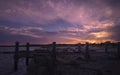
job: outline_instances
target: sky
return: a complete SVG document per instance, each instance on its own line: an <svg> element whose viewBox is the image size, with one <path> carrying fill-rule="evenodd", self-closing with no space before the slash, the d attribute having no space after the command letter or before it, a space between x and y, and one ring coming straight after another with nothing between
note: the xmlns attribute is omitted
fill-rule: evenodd
<svg viewBox="0 0 120 75"><path fill-rule="evenodd" d="M120 41L120 36L119 38L120 32L120 0L0 0L0 44L11 44L15 42L15 41L19 41L21 43L25 43L27 42L41 44L47 43L51 43L54 41L58 43L70 43L68 44L75 43L82 43L87 42L96 43L108 41L112 41L115 42Z"/></svg>

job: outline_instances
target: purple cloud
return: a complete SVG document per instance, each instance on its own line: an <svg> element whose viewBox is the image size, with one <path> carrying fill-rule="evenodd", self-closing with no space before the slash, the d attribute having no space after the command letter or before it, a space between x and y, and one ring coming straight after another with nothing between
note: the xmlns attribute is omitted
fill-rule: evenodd
<svg viewBox="0 0 120 75"><path fill-rule="evenodd" d="M119 31L120 17L120 1L118 0L71 0L18 0L20 1L12 0L1 0L0 3L0 32L4 32L1 36L3 40L4 40L8 38L3 34L10 36L14 37L15 35L16 41L18 37L16 36L20 36L30 38L29 42L30 41L33 42L33 40L38 39L36 40L40 39L39 42L45 43L49 43L53 41L61 42L64 43L68 42L68 43L72 42L76 43L75 42L88 40L92 40L104 41L102 40L120 41L119 37L118 36L119 34L118 29ZM23 38L23 40L26 40L26 38Z"/></svg>

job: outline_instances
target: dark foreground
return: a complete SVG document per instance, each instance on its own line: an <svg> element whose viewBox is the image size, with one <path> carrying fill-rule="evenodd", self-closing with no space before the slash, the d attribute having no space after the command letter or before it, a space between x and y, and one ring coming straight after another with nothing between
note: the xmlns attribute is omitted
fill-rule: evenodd
<svg viewBox="0 0 120 75"><path fill-rule="evenodd" d="M66 55L58 56L56 61L57 62L53 64L52 60L53 59L49 57L51 56L46 55L48 56L43 55L38 57L38 56L32 60L28 67L26 75L120 75L120 60L117 59L113 54L97 53L93 53L91 57L91 59L86 59L83 57L82 56L80 57L77 55Z"/></svg>

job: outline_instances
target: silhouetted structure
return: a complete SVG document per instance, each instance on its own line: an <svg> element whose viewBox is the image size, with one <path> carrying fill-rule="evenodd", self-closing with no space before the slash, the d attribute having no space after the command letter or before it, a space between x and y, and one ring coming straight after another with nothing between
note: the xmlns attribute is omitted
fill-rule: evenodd
<svg viewBox="0 0 120 75"><path fill-rule="evenodd" d="M56 42L51 43L53 44L43 45L33 45L29 43L27 43L27 44L23 46L19 45L19 42L16 42L15 45L15 52L13 52L14 54L14 70L17 71L18 69L18 63L20 58L23 57L24 57L26 62L25 61L26 65L29 65L29 59L32 58L36 61L34 61L36 65L37 64L40 62L43 62L41 61L40 61L36 58L42 57L40 58L45 57L45 61L46 59L47 61L48 62L44 64L47 65L48 69L49 69L51 74L48 75L55 75L59 74L57 73L58 71L56 70L59 64L59 60L56 58L60 55L68 55L77 54L77 56L81 55L83 54L88 61L92 59L91 58L92 54L89 54L93 52L91 51L90 53L90 46L92 46L88 43L85 44L85 51L82 52L82 48L81 47L82 45L80 43L76 45L65 45L66 46L74 46L78 48L74 48L78 50L75 51L75 50L72 52L67 52L69 51L63 52L58 52L57 50L57 46L62 47L60 46L64 46L64 45L56 44ZM97 72L97 75L101 75L102 73L103 72L98 69L91 68L87 67L89 68L85 67L86 68L80 67L81 69L85 69ZM69 62L71 63L63 63L59 65L65 65L63 66L68 65L74 65L74 67L75 69L77 64L77 68L80 64L77 63L79 62L71 61ZM32 46L33 47L35 46L36 47L40 46L39 47L43 48L47 48L48 50L40 50L30 51L30 47ZM117 55L120 60L120 41L117 45ZM106 46L105 47L105 52L103 53L108 53L109 55L108 51L108 47L109 43L106 44L105 42ZM25 47L26 50L24 51L20 51L19 48L20 47ZM85 59L83 57L83 60L79 60L82 61ZM50 62L47 60L51 60L51 62ZM104 48L103 46L103 50L104 52ZM50 48L52 50L49 50ZM39 67L37 66L36 66L37 68ZM64 61L63 59L62 61ZM48 54L50 55L47 55Z"/></svg>
<svg viewBox="0 0 120 75"><path fill-rule="evenodd" d="M18 55L19 53L19 42L16 42L15 44L15 48L14 61L14 70L17 71L18 67L18 63L19 59Z"/></svg>
<svg viewBox="0 0 120 75"><path fill-rule="evenodd" d="M118 42L117 47L117 53L119 60L120 58L120 42Z"/></svg>
<svg viewBox="0 0 120 75"><path fill-rule="evenodd" d="M89 48L89 44L90 43L86 42L85 49L85 57L87 60L90 59L90 53Z"/></svg>

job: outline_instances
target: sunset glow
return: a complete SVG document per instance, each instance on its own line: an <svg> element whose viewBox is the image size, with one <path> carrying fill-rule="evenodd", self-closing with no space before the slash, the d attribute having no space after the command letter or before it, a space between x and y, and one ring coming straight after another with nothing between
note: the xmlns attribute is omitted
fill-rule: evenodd
<svg viewBox="0 0 120 75"><path fill-rule="evenodd" d="M92 33L90 34L94 34L96 38L108 37L108 35L109 37L108 32L99 32L97 33Z"/></svg>
<svg viewBox="0 0 120 75"><path fill-rule="evenodd" d="M12 0L0 0L0 40L0 44L4 44L13 43L16 41L20 41L23 43L27 42L36 43L50 43L54 41L58 43L80 43L78 42L85 43L85 42L98 43L108 41L120 41L120 31L119 33L120 27L120 1L116 0L67 0L18 0L20 1Z"/></svg>

